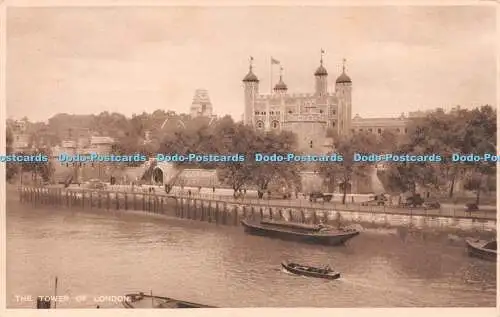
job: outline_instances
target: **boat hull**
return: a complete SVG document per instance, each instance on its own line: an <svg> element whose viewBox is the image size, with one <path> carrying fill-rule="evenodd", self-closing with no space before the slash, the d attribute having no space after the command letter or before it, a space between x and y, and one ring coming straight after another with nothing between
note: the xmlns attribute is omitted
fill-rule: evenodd
<svg viewBox="0 0 500 317"><path fill-rule="evenodd" d="M490 261L494 262L497 261L497 252L493 250L490 250L482 248L478 243L472 241L466 240L467 245L467 249L469 256L484 259L482 260Z"/></svg>
<svg viewBox="0 0 500 317"><path fill-rule="evenodd" d="M186 308L216 308L218 307L196 303L179 300L167 297L147 295L147 294L138 293L136 294L127 294L125 297L131 300L123 301L122 304L125 308L131 309L144 308L148 309L155 308L165 308L169 309Z"/></svg>
<svg viewBox="0 0 500 317"><path fill-rule="evenodd" d="M302 270L299 270L289 266L287 263L282 263L282 267L287 271L294 274L304 276L316 278L320 278L324 279L333 280L339 279L341 277L340 273L328 274L322 274L315 272L310 272Z"/></svg>
<svg viewBox="0 0 500 317"><path fill-rule="evenodd" d="M359 234L359 231L354 230L329 234L319 234L300 232L296 232L292 230L285 230L254 224L243 220L241 221L246 233L253 235L263 236L285 240L305 243L326 245L333 246L341 245Z"/></svg>

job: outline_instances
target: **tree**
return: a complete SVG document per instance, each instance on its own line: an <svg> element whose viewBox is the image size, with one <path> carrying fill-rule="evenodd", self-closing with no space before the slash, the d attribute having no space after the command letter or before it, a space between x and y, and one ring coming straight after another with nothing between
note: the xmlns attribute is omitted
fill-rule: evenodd
<svg viewBox="0 0 500 317"><path fill-rule="evenodd" d="M254 162L255 166L255 170L253 174L253 182L257 187L259 195L259 198L262 198L263 194L268 188L269 184L273 182L283 183L286 180L290 180L293 182L286 184L289 186L295 184L295 188L299 182L299 163L261 162ZM255 153L261 153L267 155L277 154L280 155L285 155L291 152L295 149L297 142L295 134L287 131L284 131L280 133L275 133L271 132L267 133L260 133L256 135L255 142Z"/></svg>
<svg viewBox="0 0 500 317"><path fill-rule="evenodd" d="M400 145L398 151L402 153L415 154L426 154L439 153L442 157L442 162L438 163L429 162L417 164L391 164L385 176L391 187L398 187L402 190L415 191L417 185L438 191L446 189L448 196L452 198L456 179L462 175L467 175L475 181L468 180L468 188L476 188L480 193L478 178L478 174L494 177L495 166L491 164L479 164L475 162L469 162L461 163L452 161L452 153L475 153L481 155L485 153L495 153L496 141L496 112L491 106L486 106L473 110L457 110L447 113L442 110L435 111L422 118L413 119L408 126L408 134L405 141Z"/></svg>
<svg viewBox="0 0 500 317"><path fill-rule="evenodd" d="M233 190L234 197L237 197L238 193L245 185L249 185L253 180L253 174L256 169L256 165L250 160L255 152L255 147L257 143L257 139L255 131L251 128L240 123L236 123L229 117L225 117L215 127L215 132L219 137L220 142L217 143L218 153L225 155L232 155L237 154L245 156L245 160L241 162L226 162L217 164L218 176L221 182L230 186Z"/></svg>
<svg viewBox="0 0 500 317"><path fill-rule="evenodd" d="M354 159L354 154L357 153L362 155L374 153L377 146L377 141L375 135L368 133L355 133L350 136L342 137L335 140L334 144L336 153L337 153L343 156L343 162L330 162L320 163L318 167L320 173L330 181L339 181L343 193L342 204L345 204L348 190L354 177L362 177L367 175L370 169L374 167L373 163L363 162L356 162Z"/></svg>

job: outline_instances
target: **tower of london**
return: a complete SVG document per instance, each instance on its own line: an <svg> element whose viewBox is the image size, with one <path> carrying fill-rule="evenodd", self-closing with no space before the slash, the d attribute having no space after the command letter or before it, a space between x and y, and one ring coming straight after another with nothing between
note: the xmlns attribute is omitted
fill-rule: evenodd
<svg viewBox="0 0 500 317"><path fill-rule="evenodd" d="M315 91L311 93L290 93L283 78L282 67L279 80L275 85L272 94L259 94L259 79L253 71L253 59L250 60L249 71L243 80L244 88L244 123L252 126L256 129L268 131L277 130L291 131L297 134L299 149L306 152L320 152L331 150L329 139L326 135L326 131L330 128L339 135L345 135L351 131L352 108L351 98L352 92L352 82L345 70L345 60L342 68L342 72L336 79L332 88L329 81L328 72L323 62L323 56L321 56L320 64L311 77L315 82Z"/></svg>

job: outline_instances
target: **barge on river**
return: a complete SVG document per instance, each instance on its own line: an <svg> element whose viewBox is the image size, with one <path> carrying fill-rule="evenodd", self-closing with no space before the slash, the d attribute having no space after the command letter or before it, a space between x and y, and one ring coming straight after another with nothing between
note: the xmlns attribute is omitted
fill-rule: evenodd
<svg viewBox="0 0 500 317"><path fill-rule="evenodd" d="M466 241L467 245L468 253L471 256L479 258L490 261L497 261L497 240L490 241L478 240L471 240L467 239Z"/></svg>
<svg viewBox="0 0 500 317"><path fill-rule="evenodd" d="M178 308L216 308L218 307L196 303L179 300L167 297L157 296L150 295L142 293L136 293L134 294L127 294L125 297L127 300L122 301L122 305L126 308L133 309L148 308L146 309L157 308L173 309Z"/></svg>
<svg viewBox="0 0 500 317"><path fill-rule="evenodd" d="M323 224L315 225L295 223L286 221L264 220L259 222L257 221L242 220L241 223L245 229L245 232L250 234L303 242L315 244L332 245L340 245L344 243L348 240L358 235L360 232L354 229L349 229L345 228L337 229Z"/></svg>

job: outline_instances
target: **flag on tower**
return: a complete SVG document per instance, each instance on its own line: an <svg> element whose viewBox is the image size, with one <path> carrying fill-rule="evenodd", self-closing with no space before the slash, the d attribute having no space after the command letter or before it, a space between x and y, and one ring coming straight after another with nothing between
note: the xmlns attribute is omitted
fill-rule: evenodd
<svg viewBox="0 0 500 317"><path fill-rule="evenodd" d="M277 60L272 57L271 58L271 64L275 65L276 64L280 64L280 61Z"/></svg>

